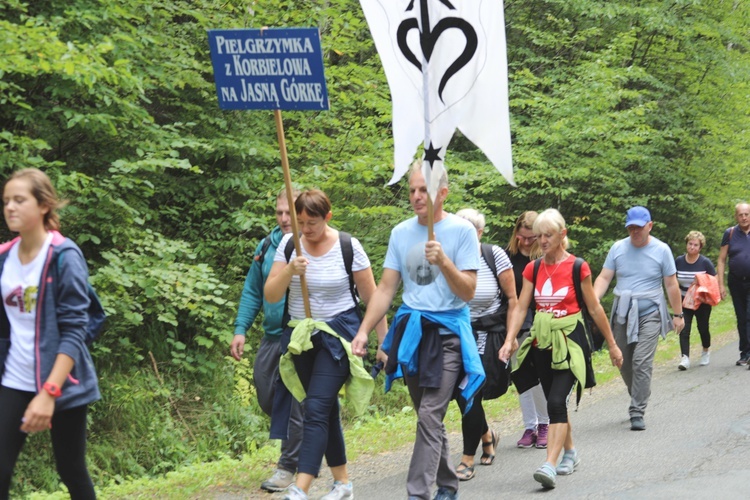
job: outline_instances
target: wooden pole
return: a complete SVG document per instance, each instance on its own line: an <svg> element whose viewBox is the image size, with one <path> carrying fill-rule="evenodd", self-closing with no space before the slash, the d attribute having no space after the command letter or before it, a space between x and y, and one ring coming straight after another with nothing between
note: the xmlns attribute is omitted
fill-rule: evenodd
<svg viewBox="0 0 750 500"><path fill-rule="evenodd" d="M287 153L283 123L280 110L276 109L274 114L281 157L287 198L290 214L294 244L297 256L301 256L302 254L294 200L292 183ZM307 318L312 318L310 302L305 276L300 276L300 282L305 312Z"/></svg>
<svg viewBox="0 0 750 500"><path fill-rule="evenodd" d="M435 241L434 232L434 208L433 203L431 197L428 192L427 200L428 218L427 230L428 228L428 241Z"/></svg>

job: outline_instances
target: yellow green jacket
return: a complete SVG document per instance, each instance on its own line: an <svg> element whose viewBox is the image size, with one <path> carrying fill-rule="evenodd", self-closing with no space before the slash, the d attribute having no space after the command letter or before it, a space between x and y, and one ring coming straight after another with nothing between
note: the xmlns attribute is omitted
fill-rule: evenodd
<svg viewBox="0 0 750 500"><path fill-rule="evenodd" d="M330 327L327 323L308 318L301 320L290 321L289 326L294 327L286 352L282 355L279 365L279 372L283 382L291 394L300 402L304 400L307 395L296 371L292 357L312 348L311 336L314 331L319 330L319 335L329 334L340 341L345 351L349 361L350 375L345 385L345 392L346 398L352 405L356 414L362 414L368 406L374 387L374 381L369 373L365 370L362 359L352 353L351 343L342 337Z"/></svg>
<svg viewBox="0 0 750 500"><path fill-rule="evenodd" d="M513 371L513 379L520 393L536 384L539 378L525 369L524 361L535 340L537 349L544 350L552 349L552 369L559 370L565 370L570 369L578 382L579 390L587 385L586 375L587 371L587 363L590 363L590 356L586 352L578 339L571 339L570 334L574 332L579 323L583 323L583 318L580 312L556 319L552 313L541 312L537 311L534 320L529 336L520 347L517 354L517 363Z"/></svg>

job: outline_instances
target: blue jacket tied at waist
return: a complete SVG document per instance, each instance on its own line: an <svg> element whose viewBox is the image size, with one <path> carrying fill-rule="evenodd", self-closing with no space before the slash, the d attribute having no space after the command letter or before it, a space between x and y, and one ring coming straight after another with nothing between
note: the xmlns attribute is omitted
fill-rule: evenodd
<svg viewBox="0 0 750 500"><path fill-rule="evenodd" d="M398 310L382 346L383 351L392 356L390 352L399 325L407 321L396 353L397 367L392 373L386 373L385 392L389 391L394 380L404 377L404 368L409 376L416 376L419 370L419 349L423 334L422 323L422 318L443 327L459 337L461 346L463 369L466 375L465 384L462 385L461 395L467 402L466 412L470 409L475 395L481 388L485 380L485 375L470 323L469 307L444 311L423 311L412 309L404 303Z"/></svg>

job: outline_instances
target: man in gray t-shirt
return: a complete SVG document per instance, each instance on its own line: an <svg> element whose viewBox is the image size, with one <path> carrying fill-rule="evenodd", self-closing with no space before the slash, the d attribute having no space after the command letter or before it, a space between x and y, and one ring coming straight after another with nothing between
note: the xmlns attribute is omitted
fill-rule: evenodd
<svg viewBox="0 0 750 500"><path fill-rule="evenodd" d="M602 270L594 284L594 290L600 300L606 292L612 280L616 279L615 296L611 316L611 323L616 342L623 354L623 364L621 374L631 397L629 411L632 430L645 430L644 414L650 395L653 363L659 336L664 336L673 326L675 332L679 332L684 326L680 291L672 252L666 244L650 235L653 224L649 211L640 205L628 210L625 225L630 236L616 242L609 251ZM673 311L671 322L662 288L662 280L667 291L668 299Z"/></svg>

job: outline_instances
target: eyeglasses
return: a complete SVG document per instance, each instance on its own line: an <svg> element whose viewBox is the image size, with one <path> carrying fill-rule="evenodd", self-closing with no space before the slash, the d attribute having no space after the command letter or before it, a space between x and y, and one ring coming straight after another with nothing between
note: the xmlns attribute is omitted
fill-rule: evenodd
<svg viewBox="0 0 750 500"><path fill-rule="evenodd" d="M536 235L528 237L525 237L521 235L516 235L517 238L522 241L526 243L533 243L535 240L536 242L537 237Z"/></svg>

